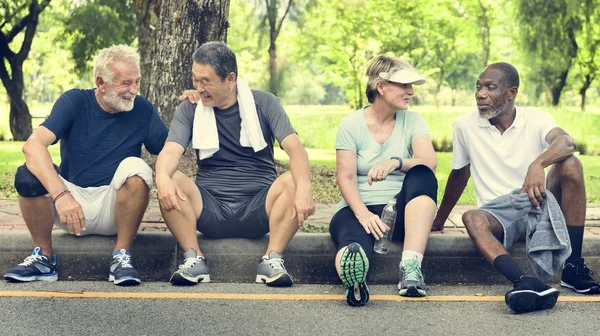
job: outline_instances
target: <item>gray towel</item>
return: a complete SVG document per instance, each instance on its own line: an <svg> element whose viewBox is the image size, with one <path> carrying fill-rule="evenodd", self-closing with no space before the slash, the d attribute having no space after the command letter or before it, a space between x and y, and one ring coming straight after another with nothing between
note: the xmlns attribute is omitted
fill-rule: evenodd
<svg viewBox="0 0 600 336"><path fill-rule="evenodd" d="M564 217L557 201L551 192L546 191L546 196L539 209L533 208L527 193L521 193L519 188L506 195L497 198L484 206L484 208L489 208L494 215L508 211L514 212L512 216L496 216L505 228L504 246L508 249L516 241L525 234L526 240L526 248L531 265L537 277L544 280L554 275L562 266L571 253L571 245ZM506 223L503 217L517 218L511 223ZM513 216L516 210L518 216Z"/></svg>

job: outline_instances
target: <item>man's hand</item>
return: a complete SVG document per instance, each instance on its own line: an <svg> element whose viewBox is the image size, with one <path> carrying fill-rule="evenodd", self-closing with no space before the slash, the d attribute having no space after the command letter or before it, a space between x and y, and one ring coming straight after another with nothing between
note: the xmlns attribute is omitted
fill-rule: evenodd
<svg viewBox="0 0 600 336"><path fill-rule="evenodd" d="M376 240L383 238L383 233L389 231L390 227L383 223L379 216L368 211L367 213L356 216L360 223L368 234L372 234Z"/></svg>
<svg viewBox="0 0 600 336"><path fill-rule="evenodd" d="M444 227L445 221L440 220L437 216L436 216L433 222L433 224L431 230L431 231L435 232L436 231L442 231Z"/></svg>
<svg viewBox="0 0 600 336"><path fill-rule="evenodd" d="M368 179L368 185L372 185L373 182L382 181L386 179L389 174L393 171L398 168L399 164L398 160L392 159L391 160L387 160L379 162L373 165L369 171L367 175Z"/></svg>
<svg viewBox="0 0 600 336"><path fill-rule="evenodd" d="M195 90L184 90L180 96L178 98L178 103L180 103L186 100L186 99L190 101L190 103L195 104L197 104L200 100L200 94Z"/></svg>
<svg viewBox="0 0 600 336"><path fill-rule="evenodd" d="M59 216L61 223L67 226L69 233L81 236L82 231L85 231L87 226L84 214L80 204L79 204L69 192L57 199L55 204L56 210Z"/></svg>
<svg viewBox="0 0 600 336"><path fill-rule="evenodd" d="M542 202L545 197L545 176L544 167L540 164L534 161L529 167L523 186L520 193L527 193L532 205L537 209L539 209Z"/></svg>
<svg viewBox="0 0 600 336"><path fill-rule="evenodd" d="M157 178L157 194L159 203L161 207L167 211L173 211L171 210L181 211L179 201L186 201L185 195L178 185L169 177L162 178Z"/></svg>
<svg viewBox="0 0 600 336"><path fill-rule="evenodd" d="M292 218L298 218L298 225L300 229L303 227L303 223L307 218L315 213L315 206L312 194L312 189L309 182L306 186L297 186L294 201L293 213Z"/></svg>

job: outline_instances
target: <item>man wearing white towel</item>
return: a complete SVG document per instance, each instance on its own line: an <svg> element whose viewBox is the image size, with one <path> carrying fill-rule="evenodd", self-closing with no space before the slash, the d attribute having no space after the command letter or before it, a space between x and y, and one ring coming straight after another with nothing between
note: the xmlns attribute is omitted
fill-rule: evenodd
<svg viewBox="0 0 600 336"><path fill-rule="evenodd" d="M184 262L172 276L170 282L175 285L190 285L210 281L209 269L198 243L196 231L213 238L239 237L254 238L270 233L266 252L258 266L255 281L270 286L290 286L294 283L284 267L282 254L298 229L314 211L308 157L278 98L267 92L250 90L244 80L238 77L236 57L226 44L221 42L208 42L195 51L192 64L193 83L197 93L181 103L175 112L166 143L156 162L156 180L161 211L167 225L177 240L184 254ZM196 151L198 168L195 181L177 170L180 158L190 142ZM290 171L277 178L273 148L275 139L290 157Z"/></svg>

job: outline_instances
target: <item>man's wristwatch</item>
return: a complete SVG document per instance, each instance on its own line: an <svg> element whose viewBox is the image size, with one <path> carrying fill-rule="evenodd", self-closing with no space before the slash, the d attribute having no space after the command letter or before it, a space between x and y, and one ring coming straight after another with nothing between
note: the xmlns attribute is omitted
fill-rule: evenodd
<svg viewBox="0 0 600 336"><path fill-rule="evenodd" d="M401 167L402 169L403 161L401 157L392 157L389 159L394 159L399 161L399 167L395 169L399 171L400 171Z"/></svg>

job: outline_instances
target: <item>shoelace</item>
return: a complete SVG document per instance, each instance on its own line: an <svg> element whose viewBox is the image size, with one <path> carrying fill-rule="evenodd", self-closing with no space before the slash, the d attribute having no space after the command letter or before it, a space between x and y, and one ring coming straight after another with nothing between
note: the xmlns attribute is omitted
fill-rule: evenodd
<svg viewBox="0 0 600 336"><path fill-rule="evenodd" d="M130 262L131 262L131 257L124 253L120 253L119 255L112 257L117 259L121 265L122 268L129 268L133 267Z"/></svg>
<svg viewBox="0 0 600 336"><path fill-rule="evenodd" d="M42 257L43 256L34 254L25 258L23 262L18 265L23 266L28 266L32 264L33 262L38 261L42 261Z"/></svg>
<svg viewBox="0 0 600 336"><path fill-rule="evenodd" d="M594 274L585 264L581 263L582 264L572 265L574 266L576 270L575 274L577 275L575 276L590 276Z"/></svg>
<svg viewBox="0 0 600 336"><path fill-rule="evenodd" d="M404 277L403 282L410 281L416 281L421 282L422 278L423 278L422 273L417 261L413 261L409 262L404 263Z"/></svg>
<svg viewBox="0 0 600 336"><path fill-rule="evenodd" d="M280 258L274 258L270 259L264 259L273 269L280 270L285 270L284 264L284 260Z"/></svg>
<svg viewBox="0 0 600 336"><path fill-rule="evenodd" d="M191 257L193 258L188 258L184 259L184 263L183 264L178 266L180 270L181 269L188 269L193 267L194 265L202 260L202 258L198 257Z"/></svg>

